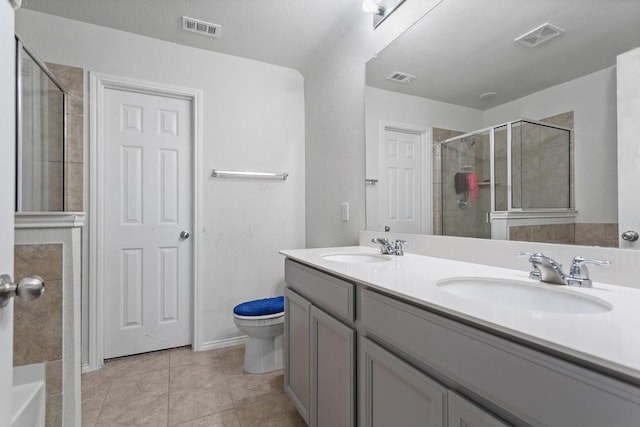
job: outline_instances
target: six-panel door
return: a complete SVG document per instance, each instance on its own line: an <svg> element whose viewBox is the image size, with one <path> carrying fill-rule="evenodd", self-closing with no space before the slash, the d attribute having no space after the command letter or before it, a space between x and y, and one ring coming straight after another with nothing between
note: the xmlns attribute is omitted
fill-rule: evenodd
<svg viewBox="0 0 640 427"><path fill-rule="evenodd" d="M112 89L105 89L103 114L100 118L103 130L104 170L104 183L102 191L104 203L104 357L109 358L191 344L192 241L181 237L181 231L190 231L192 222L191 148L192 142L190 101L185 99Z"/></svg>

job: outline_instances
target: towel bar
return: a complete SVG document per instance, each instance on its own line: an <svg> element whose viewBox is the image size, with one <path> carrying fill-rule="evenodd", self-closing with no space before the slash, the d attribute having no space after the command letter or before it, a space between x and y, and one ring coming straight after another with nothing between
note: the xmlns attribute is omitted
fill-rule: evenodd
<svg viewBox="0 0 640 427"><path fill-rule="evenodd" d="M213 168L211 176L217 178L235 178L258 179L269 179L286 180L289 174L285 172L281 173L254 172L236 171L226 171L214 169Z"/></svg>

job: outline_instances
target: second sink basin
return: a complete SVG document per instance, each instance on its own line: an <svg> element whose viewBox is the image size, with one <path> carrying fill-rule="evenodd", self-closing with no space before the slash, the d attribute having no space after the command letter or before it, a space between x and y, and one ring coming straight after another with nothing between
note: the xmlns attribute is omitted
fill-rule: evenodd
<svg viewBox="0 0 640 427"><path fill-rule="evenodd" d="M376 263L387 262L392 259L388 256L376 254L354 253L337 253L335 254L327 254L322 256L323 259L330 261L338 262L343 263Z"/></svg>
<svg viewBox="0 0 640 427"><path fill-rule="evenodd" d="M542 285L500 279L468 277L470 278L454 278L441 280L436 285L443 291L461 297L475 300L487 303L508 306L516 309L540 312L574 314L589 314L606 312L611 310L612 306L604 300L567 291L564 286L560 289L551 289Z"/></svg>

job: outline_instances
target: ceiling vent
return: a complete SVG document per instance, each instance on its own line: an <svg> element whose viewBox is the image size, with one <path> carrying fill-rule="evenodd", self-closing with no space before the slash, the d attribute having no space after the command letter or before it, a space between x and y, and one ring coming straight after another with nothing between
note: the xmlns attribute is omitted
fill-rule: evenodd
<svg viewBox="0 0 640 427"><path fill-rule="evenodd" d="M514 40L517 43L530 47L535 47L564 33L564 30L558 27L548 23L546 23L522 35Z"/></svg>
<svg viewBox="0 0 640 427"><path fill-rule="evenodd" d="M182 19L182 24L183 30L217 38L220 37L221 30L221 26L219 25L183 16Z"/></svg>
<svg viewBox="0 0 640 427"><path fill-rule="evenodd" d="M394 72L385 79L389 80L397 83L408 84L413 80L417 77L416 76L400 72Z"/></svg>

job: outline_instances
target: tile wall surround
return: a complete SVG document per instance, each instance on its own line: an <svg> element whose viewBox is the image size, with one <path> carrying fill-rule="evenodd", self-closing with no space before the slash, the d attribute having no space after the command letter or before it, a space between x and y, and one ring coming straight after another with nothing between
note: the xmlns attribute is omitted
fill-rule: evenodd
<svg viewBox="0 0 640 427"><path fill-rule="evenodd" d="M61 426L63 394L62 386L63 326L63 244L35 244L23 245L17 244L15 248L15 280L31 275L40 275L45 280L45 294L37 300L26 302L17 297L14 301L14 367L44 362L46 375L46 426Z"/></svg>
<svg viewBox="0 0 640 427"><path fill-rule="evenodd" d="M83 212L83 178L84 138L84 70L80 68L46 62L46 66L67 91L67 129L66 156L64 160L65 176L66 180L64 192L65 202L65 210L72 212Z"/></svg>
<svg viewBox="0 0 640 427"><path fill-rule="evenodd" d="M570 135L569 156L570 163L569 172L570 186L569 184L570 198L570 207L575 209L575 139L574 141L575 133L575 128L574 111L569 111L567 112L544 118L539 121L541 121L571 129Z"/></svg>
<svg viewBox="0 0 640 427"><path fill-rule="evenodd" d="M524 241L550 243L558 243L618 248L618 223L571 223L566 224L527 225L510 227L510 240L517 241Z"/></svg>

